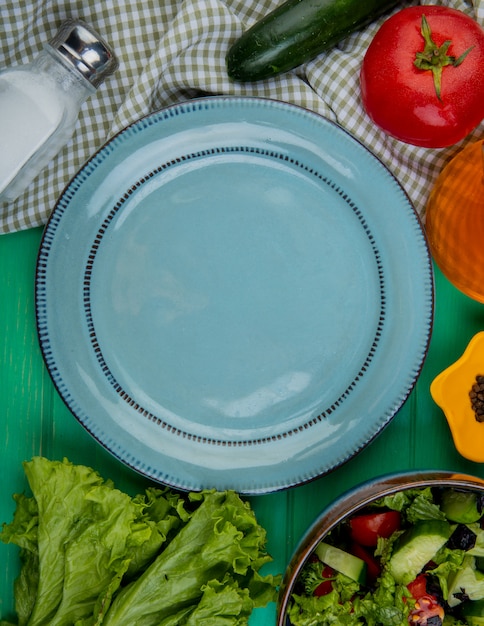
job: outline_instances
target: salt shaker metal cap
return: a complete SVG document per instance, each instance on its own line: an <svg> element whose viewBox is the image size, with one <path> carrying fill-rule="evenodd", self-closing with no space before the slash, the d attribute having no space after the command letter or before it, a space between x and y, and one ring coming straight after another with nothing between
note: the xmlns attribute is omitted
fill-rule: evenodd
<svg viewBox="0 0 484 626"><path fill-rule="evenodd" d="M111 48L96 31L81 20L69 19L63 23L56 35L49 41L48 45L61 55L64 60L73 66L96 88L111 74L118 68L118 61Z"/></svg>

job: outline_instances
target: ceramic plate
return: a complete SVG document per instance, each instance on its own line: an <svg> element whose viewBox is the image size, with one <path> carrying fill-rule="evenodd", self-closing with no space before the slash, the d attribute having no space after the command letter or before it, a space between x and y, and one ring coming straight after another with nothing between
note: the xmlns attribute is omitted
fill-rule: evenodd
<svg viewBox="0 0 484 626"><path fill-rule="evenodd" d="M80 423L117 458L146 476L181 489L230 488L250 494L274 491L310 480L341 465L368 444L394 416L412 390L426 353L432 325L433 287L430 257L419 220L401 187L376 158L338 126L306 110L276 101L217 97L190 101L150 115L118 134L89 161L71 181L53 211L41 244L36 277L36 305L39 336L46 365L62 398Z"/></svg>

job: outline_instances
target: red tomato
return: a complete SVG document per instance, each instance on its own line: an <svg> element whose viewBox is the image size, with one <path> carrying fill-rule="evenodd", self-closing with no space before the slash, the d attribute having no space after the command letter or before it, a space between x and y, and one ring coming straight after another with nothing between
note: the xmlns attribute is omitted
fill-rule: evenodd
<svg viewBox="0 0 484 626"><path fill-rule="evenodd" d="M435 596L427 593L427 583L425 574L419 574L412 582L407 585L408 589L415 601L415 604L409 615L409 623L416 626L423 626L427 625L431 618L439 618L431 623L442 623L445 614L444 609Z"/></svg>
<svg viewBox="0 0 484 626"><path fill-rule="evenodd" d="M461 11L441 6L413 6L401 10L384 22L371 43L363 60L360 77L362 102L370 118L387 133L402 141L419 146L436 148L455 144L471 132L484 119L484 29L474 20ZM443 63L450 63L441 68L440 85L440 96L434 82L434 73L429 69L420 69L416 65L417 54L424 52L425 47L435 63L437 48ZM426 33L427 45L424 35L425 23L424 16L430 32ZM421 66L427 66L424 60L419 62Z"/></svg>
<svg viewBox="0 0 484 626"><path fill-rule="evenodd" d="M425 574L419 574L412 582L407 585L407 588L412 595L414 599L418 600L421 597L427 594L426 586L427 582Z"/></svg>
<svg viewBox="0 0 484 626"><path fill-rule="evenodd" d="M380 563L369 551L359 544L353 543L351 547L350 552L354 555L365 561L367 565L367 573L368 577L371 581L375 581L380 575L381 571Z"/></svg>
<svg viewBox="0 0 484 626"><path fill-rule="evenodd" d="M410 613L408 620L410 624L417 626L426 626L431 619L432 618L438 618L438 621L434 621L433 623L441 623L445 615L444 609L439 603L434 596L429 595L425 595L416 600L414 609Z"/></svg>
<svg viewBox="0 0 484 626"><path fill-rule="evenodd" d="M322 571L322 577L327 580L324 580L317 586L313 592L313 596L321 596L326 595L331 592L333 588L332 581L335 575L335 571L329 566L325 566Z"/></svg>
<svg viewBox="0 0 484 626"><path fill-rule="evenodd" d="M400 512L391 510L376 513L357 515L350 520L350 526L352 539L361 545L372 547L376 546L379 537L388 538L394 532L400 528Z"/></svg>

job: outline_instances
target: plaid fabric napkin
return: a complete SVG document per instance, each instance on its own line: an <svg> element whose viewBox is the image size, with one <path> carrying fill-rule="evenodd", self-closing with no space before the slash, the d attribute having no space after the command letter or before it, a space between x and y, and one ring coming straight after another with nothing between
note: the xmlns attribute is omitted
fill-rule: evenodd
<svg viewBox="0 0 484 626"><path fill-rule="evenodd" d="M256 21L280 4L280 0L77 0L2 0L0 8L0 67L12 66L31 60L54 34L62 22L69 17L80 18L93 26L112 46L120 59L120 67L82 107L74 137L17 201L0 209L0 233L7 233L45 224L63 188L84 162L112 135L141 116L165 106L197 96L210 94L262 96L284 100L313 110L337 122L362 142L387 165L403 186L423 220L427 196L435 178L445 163L461 146L440 150L416 148L390 138L376 128L363 111L359 97L358 73L363 55L381 21L349 37L340 45L297 70L266 81L248 84L235 84L228 79L225 67L225 55L231 43ZM420 4L442 4L462 10L484 24L484 0L437 0ZM483 137L484 127L482 123L470 138Z"/></svg>

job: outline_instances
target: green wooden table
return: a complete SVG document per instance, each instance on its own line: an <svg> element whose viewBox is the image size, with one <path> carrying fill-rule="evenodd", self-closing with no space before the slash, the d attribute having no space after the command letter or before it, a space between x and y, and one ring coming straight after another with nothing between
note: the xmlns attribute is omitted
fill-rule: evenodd
<svg viewBox="0 0 484 626"><path fill-rule="evenodd" d="M75 420L56 392L44 365L37 340L34 305L34 284L36 257L42 233L41 228L0 237L0 410L2 450L0 456L0 522L11 520L14 509L12 494L27 489L21 462L39 454L55 460L66 457L73 462L92 466L104 476L114 479L118 487L134 493L145 487L145 481L122 465L96 443ZM366 480L383 474L413 469L444 469L473 474L484 478L484 466L467 461L456 452L443 414L430 397L429 386L434 376L459 357L474 333L484 329L484 306L469 299L457 290L436 270L436 296L434 330L427 359L417 385L404 406L388 426L369 447L336 471L309 484L274 494L250 498L257 516L268 532L268 548L274 559L272 571L283 571L298 541L309 524L328 503L348 489ZM0 544L0 616L11 617L13 606L13 581L18 572L19 564L17 547ZM275 610L273 606L255 612L250 623L263 626L274 623Z"/></svg>

